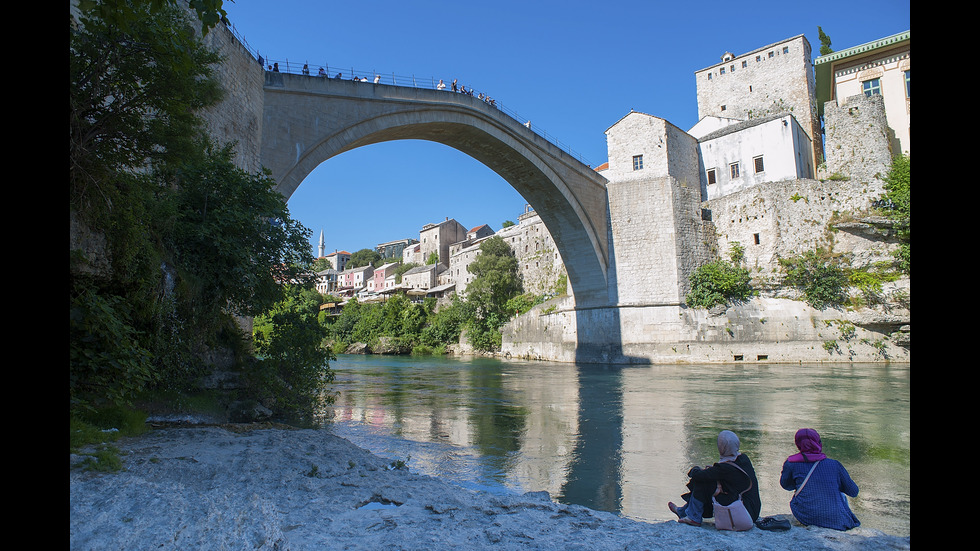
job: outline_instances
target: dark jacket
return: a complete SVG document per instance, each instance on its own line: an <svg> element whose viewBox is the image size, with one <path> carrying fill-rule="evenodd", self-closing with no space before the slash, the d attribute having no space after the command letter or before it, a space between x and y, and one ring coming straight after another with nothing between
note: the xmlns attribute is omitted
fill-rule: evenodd
<svg viewBox="0 0 980 551"><path fill-rule="evenodd" d="M705 504L703 517L708 518L713 517L712 497L720 481L722 488L722 493L713 497L722 505L728 505L738 499L739 493L743 491L742 500L753 521L758 518L761 510L761 501L759 493L758 482L751 462L745 454L740 454L733 462L746 472L744 473L728 462L717 463L710 467L703 469L696 467L689 472L691 480L688 486L691 490L694 497ZM751 483L751 488L745 491Z"/></svg>

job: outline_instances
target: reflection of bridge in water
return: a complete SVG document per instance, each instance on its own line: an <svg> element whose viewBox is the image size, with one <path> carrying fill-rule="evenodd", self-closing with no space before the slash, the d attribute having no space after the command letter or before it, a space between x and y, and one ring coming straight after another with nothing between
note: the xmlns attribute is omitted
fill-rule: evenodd
<svg viewBox="0 0 980 551"><path fill-rule="evenodd" d="M566 267L577 306L599 306L607 304L608 212L605 179L588 166L497 107L477 97L449 91L265 71L261 163L271 171L279 189L288 199L307 175L321 163L341 153L370 144L403 139L429 140L447 145L473 157L500 175L537 211L553 238Z"/></svg>

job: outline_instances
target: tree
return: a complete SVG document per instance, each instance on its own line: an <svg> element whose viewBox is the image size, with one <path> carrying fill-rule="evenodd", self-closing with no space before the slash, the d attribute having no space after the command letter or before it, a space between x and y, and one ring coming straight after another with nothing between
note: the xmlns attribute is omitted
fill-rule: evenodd
<svg viewBox="0 0 980 551"><path fill-rule="evenodd" d="M818 36L821 44L819 52L820 52L820 55L827 55L834 52L831 48L831 41L830 37L826 34L824 32L820 26L818 26Z"/></svg>
<svg viewBox="0 0 980 551"><path fill-rule="evenodd" d="M469 327L471 331L471 340L476 347L483 349L494 349L500 345L500 326L511 316L506 304L509 300L522 292L522 286L518 271L518 262L510 248L500 236L494 236L483 241L480 248L480 254L467 268L474 276L474 280L466 287L467 302L471 303L474 310L474 317Z"/></svg>
<svg viewBox="0 0 980 551"><path fill-rule="evenodd" d="M426 261L426 265L431 265L436 264L440 262L439 254L435 250L428 255Z"/></svg>
<svg viewBox="0 0 980 551"><path fill-rule="evenodd" d="M189 289L194 289L188 301L209 318L214 318L222 309L229 308L238 315L253 316L265 311L282 299L282 283L299 281L305 277L305 269L312 260L308 245L311 232L289 216L285 198L275 190L275 182L266 175L252 175L232 165L230 146L218 151L211 150L202 162L181 166L175 172L177 213L168 246L173 252L173 259Z"/></svg>
<svg viewBox="0 0 980 551"><path fill-rule="evenodd" d="M259 354L259 361L245 374L252 384L252 390L258 398L275 400L287 408L309 414L323 396L321 392L325 384L333 380L334 374L327 365L332 354L322 345L327 329L318 322L319 307L322 302L322 296L309 286L287 285L285 289L285 297L267 312L255 318L253 334L256 350Z"/></svg>
<svg viewBox="0 0 980 551"><path fill-rule="evenodd" d="M513 221L509 220L505 220L502 224L501 227L503 228L507 228L516 225Z"/></svg>
<svg viewBox="0 0 980 551"><path fill-rule="evenodd" d="M903 155L894 159L892 167L885 179L885 188L888 205L887 212L890 217L898 222L900 247L899 256L900 265L903 272L910 274L910 157Z"/></svg>
<svg viewBox="0 0 980 551"><path fill-rule="evenodd" d="M266 175L245 173L232 164L230 148L210 144L196 111L214 102L221 94L209 68L219 57L201 46L181 10L166 6L156 9L135 2L133 16L123 28L87 14L78 26L70 20L70 212L72 229L106 245L95 253L109 259L108 267L94 266L84 250L70 253L70 408L88 407L109 401L122 403L147 386L187 387L201 371L203 352L219 346L241 345L241 336L229 314L253 315L269 308L282 298L281 282L296 280L311 260L308 245L309 231L290 218L285 201Z"/></svg>
<svg viewBox="0 0 980 551"><path fill-rule="evenodd" d="M313 261L310 268L313 273L317 273L328 269L332 269L334 267L327 258L318 258Z"/></svg>
<svg viewBox="0 0 980 551"><path fill-rule="evenodd" d="M202 125L196 112L218 100L221 93L218 83L212 78L211 65L219 61L218 56L200 45L182 14L173 8L151 13L143 9L139 19L132 21L127 32L100 19L84 18L79 27L70 24L70 166L71 204L77 208L94 208L100 200L107 210L132 183L134 173L176 159L186 160L195 156Z"/></svg>
<svg viewBox="0 0 980 551"><path fill-rule="evenodd" d="M373 265L383 258L376 250L364 248L364 249L359 250L352 254L348 263L348 268L354 268Z"/></svg>

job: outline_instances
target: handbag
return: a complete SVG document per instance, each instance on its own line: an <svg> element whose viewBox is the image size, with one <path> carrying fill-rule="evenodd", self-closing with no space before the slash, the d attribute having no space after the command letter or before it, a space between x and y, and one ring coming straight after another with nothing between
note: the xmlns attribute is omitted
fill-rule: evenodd
<svg viewBox="0 0 980 551"><path fill-rule="evenodd" d="M742 495L747 491L752 488L752 480L744 470L733 463L730 463L734 466L749 478L749 487L739 493L738 498L729 505L720 505L713 495L712 502L714 512L715 524L716 529L720 530L739 531L745 531L751 529L754 525L753 521L742 500Z"/></svg>
<svg viewBox="0 0 980 551"><path fill-rule="evenodd" d="M813 464L807 475L799 487L795 491L793 497L791 501L796 498L806 484L817 465L821 461L819 460Z"/></svg>

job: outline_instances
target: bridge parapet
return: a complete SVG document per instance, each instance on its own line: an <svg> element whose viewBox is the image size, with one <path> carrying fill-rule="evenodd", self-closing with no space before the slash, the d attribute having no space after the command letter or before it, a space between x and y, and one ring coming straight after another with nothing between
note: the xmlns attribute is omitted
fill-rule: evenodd
<svg viewBox="0 0 980 551"><path fill-rule="evenodd" d="M308 79L312 79L311 84L322 82L343 82L411 89L427 90L469 98L474 101L486 104L507 115L512 119L526 127L580 162L591 168L589 160L540 126L531 124L528 118L522 116L512 109L479 90L464 87L457 91L453 91L450 83L434 78L367 72L350 69L332 76L329 70L325 70L325 76L319 76L315 73L305 74L296 63L282 62L279 72L265 70L265 86L285 86L286 75ZM444 89L439 88L439 82L444 83Z"/></svg>

